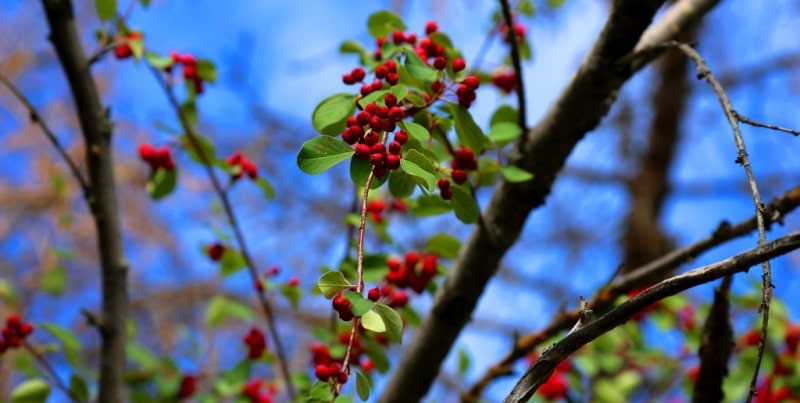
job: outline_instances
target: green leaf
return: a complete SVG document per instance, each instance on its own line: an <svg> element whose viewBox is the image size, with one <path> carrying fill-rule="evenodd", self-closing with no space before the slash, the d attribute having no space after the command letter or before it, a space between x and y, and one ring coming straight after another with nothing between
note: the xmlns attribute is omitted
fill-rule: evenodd
<svg viewBox="0 0 800 403"><path fill-rule="evenodd" d="M396 97L398 101L399 102L400 102L405 99L409 92L408 87L405 85L399 84L394 86L393 85L390 89L390 90Z"/></svg>
<svg viewBox="0 0 800 403"><path fill-rule="evenodd" d="M354 316L363 316L366 312L371 310L375 303L363 297L363 295L353 291L346 291L342 296L351 302L352 312Z"/></svg>
<svg viewBox="0 0 800 403"><path fill-rule="evenodd" d="M366 65L372 56L372 54L358 42L353 40L347 40L341 44L339 49L340 53L345 54L355 54L359 55L360 61L362 65Z"/></svg>
<svg viewBox="0 0 800 403"><path fill-rule="evenodd" d="M437 194L432 194L428 195L422 195L409 207L413 215L422 217L442 214L451 211L453 208L451 204L444 200Z"/></svg>
<svg viewBox="0 0 800 403"><path fill-rule="evenodd" d="M90 393L86 381L81 377L73 373L70 378L69 390L77 399L81 403L89 401Z"/></svg>
<svg viewBox="0 0 800 403"><path fill-rule="evenodd" d="M453 195L451 202L455 211L456 216L462 223L469 224L477 222L480 214L477 204L472 195L468 193L460 187L452 187Z"/></svg>
<svg viewBox="0 0 800 403"><path fill-rule="evenodd" d="M239 271L247 266L246 261L241 253L234 249L229 247L226 247L223 254L220 259L220 271L222 276L226 277Z"/></svg>
<svg viewBox="0 0 800 403"><path fill-rule="evenodd" d="M458 348L458 368L457 372L459 376L464 376L468 370L470 365L470 358L468 352L463 348Z"/></svg>
<svg viewBox="0 0 800 403"><path fill-rule="evenodd" d="M29 379L18 385L11 391L11 403L33 403L46 402L50 392L50 386L46 381L37 378L35 379Z"/></svg>
<svg viewBox="0 0 800 403"><path fill-rule="evenodd" d="M126 355L130 360L139 365L141 369L150 371L156 369L159 363L155 356L145 347L137 343L129 342L126 346Z"/></svg>
<svg viewBox="0 0 800 403"><path fill-rule="evenodd" d="M501 168L501 172L507 181L512 183L525 182L533 179L535 175L523 169L516 166L510 165Z"/></svg>
<svg viewBox="0 0 800 403"><path fill-rule="evenodd" d="M214 161L215 159L215 148L212 142L207 138L196 133L191 139L188 135L181 135L180 138L181 143L187 151L189 156L195 161L201 164Z"/></svg>
<svg viewBox="0 0 800 403"><path fill-rule="evenodd" d="M198 121L198 113L196 104L193 99L190 99L181 105L181 112L185 115L191 126L195 126Z"/></svg>
<svg viewBox="0 0 800 403"><path fill-rule="evenodd" d="M435 168L431 162L427 158L417 151L412 149L407 152L400 161L402 170L408 174L421 179L418 183L428 189L428 191L433 191L436 185Z"/></svg>
<svg viewBox="0 0 800 403"><path fill-rule="evenodd" d="M383 318L379 314L374 311L369 311L364 313L361 318L361 322L364 328L371 331L378 333L382 333L386 332L387 328Z"/></svg>
<svg viewBox="0 0 800 403"><path fill-rule="evenodd" d="M525 15L530 17L534 15L536 11L536 7L533 1L527 0L523 0L518 2L515 8L520 14Z"/></svg>
<svg viewBox="0 0 800 403"><path fill-rule="evenodd" d="M202 80L212 84L216 82L218 75L216 68L213 62L209 60L203 59L196 60L197 74Z"/></svg>
<svg viewBox="0 0 800 403"><path fill-rule="evenodd" d="M146 189L149 195L155 200L161 199L167 196L175 189L177 182L177 169L167 170L163 168L160 168L155 171L146 184Z"/></svg>
<svg viewBox="0 0 800 403"><path fill-rule="evenodd" d="M430 82L435 81L438 77L438 71L428 65L414 52L409 50L405 52L405 61L404 65L412 78L426 82Z"/></svg>
<svg viewBox="0 0 800 403"><path fill-rule="evenodd" d="M359 397L363 401L368 401L370 393L371 385L368 378L364 374L359 371L354 371L356 375L356 390Z"/></svg>
<svg viewBox="0 0 800 403"><path fill-rule="evenodd" d="M318 174L323 172L340 162L351 157L354 153L353 149L347 144L333 137L319 136L305 142L297 156L297 163L299 168L304 172L310 174Z"/></svg>
<svg viewBox="0 0 800 403"><path fill-rule="evenodd" d="M401 316L404 320L407 325L413 327L418 327L421 323L421 319L418 313L411 306L407 306L401 309ZM428 284L435 284L435 282L431 282Z"/></svg>
<svg viewBox="0 0 800 403"><path fill-rule="evenodd" d="M358 103L363 109L369 104L374 102L377 103L383 103L383 100L386 94L390 92L389 90L380 90L371 93L364 97L359 100Z"/></svg>
<svg viewBox="0 0 800 403"><path fill-rule="evenodd" d="M492 125L490 128L488 136L487 136L489 140L502 146L518 138L522 133L522 131L516 123L512 122L500 122Z"/></svg>
<svg viewBox="0 0 800 403"><path fill-rule="evenodd" d="M330 136L335 136L340 134L345 128L345 122L348 117L352 115L355 110L355 95L343 93L339 93L331 96L322 101L314 110L312 116L312 123L314 128L321 133Z"/></svg>
<svg viewBox="0 0 800 403"><path fill-rule="evenodd" d="M349 283L342 273L338 271L329 271L322 275L317 284L318 287L324 296L329 299L333 298L338 293L353 286L353 285Z"/></svg>
<svg viewBox="0 0 800 403"><path fill-rule="evenodd" d="M484 143L485 137L480 127L476 124L468 110L457 104L451 104L451 111L454 117L456 133L462 145L470 147L476 155L482 151Z"/></svg>
<svg viewBox="0 0 800 403"><path fill-rule="evenodd" d="M401 18L391 11L383 10L370 15L367 22L369 34L375 38L379 38L384 37L396 30L404 31L407 29Z"/></svg>
<svg viewBox="0 0 800 403"><path fill-rule="evenodd" d="M401 122L400 124L403 129L408 133L411 138L420 142L420 143L424 143L428 141L430 137L429 131L423 126L419 124L412 122Z"/></svg>
<svg viewBox="0 0 800 403"><path fill-rule="evenodd" d="M40 286L41 290L48 294L56 296L61 295L65 288L67 281L67 273L65 268L59 265L56 265L46 270L41 280Z"/></svg>
<svg viewBox="0 0 800 403"><path fill-rule="evenodd" d="M566 2L566 0L547 0L547 4L551 7L553 8L557 8L563 6Z"/></svg>
<svg viewBox="0 0 800 403"><path fill-rule="evenodd" d="M271 184L265 179L260 177L254 182L261 188L264 195L267 199L272 199L275 197L275 193L273 188Z"/></svg>
<svg viewBox="0 0 800 403"><path fill-rule="evenodd" d="M455 259L457 256L461 247L461 241L457 238L449 234L444 233L440 233L432 236L428 241L425 248L427 251L450 259Z"/></svg>
<svg viewBox="0 0 800 403"><path fill-rule="evenodd" d="M246 359L242 360L230 370L224 373L214 384L214 388L217 393L223 397L231 397L240 394L243 386L249 380L251 371L251 364L250 360Z"/></svg>
<svg viewBox="0 0 800 403"><path fill-rule="evenodd" d="M143 8L147 8L149 5L151 1L152 0L139 0Z"/></svg>
<svg viewBox="0 0 800 403"><path fill-rule="evenodd" d="M492 186L495 182L500 169L500 165L496 159L488 158L483 158L478 161L479 163L478 171L479 173L479 186Z"/></svg>
<svg viewBox="0 0 800 403"><path fill-rule="evenodd" d="M376 304L375 307L378 314L382 319L386 327L386 334L389 339L390 340L399 344L402 342L403 325L401 317L395 310L388 306L383 304Z"/></svg>
<svg viewBox="0 0 800 403"><path fill-rule="evenodd" d="M150 51L144 51L144 57L148 64L155 68L160 70L164 69L173 65L174 61L171 57L167 56L161 56L154 52Z"/></svg>
<svg viewBox="0 0 800 403"><path fill-rule="evenodd" d="M42 330L46 331L55 337L59 341L63 348L68 361L73 365L77 364L81 358L79 354L83 348L81 341L77 338L71 330L54 323L45 323L38 325Z"/></svg>
<svg viewBox="0 0 800 403"><path fill-rule="evenodd" d="M517 110L513 107L509 105L500 105L495 111L492 115L490 122L490 127L495 125L499 123L512 123L516 124L518 121L518 114Z"/></svg>
<svg viewBox="0 0 800 403"><path fill-rule="evenodd" d="M350 176L352 181L356 184L363 187L365 185L373 166L368 160L357 158L352 158L350 166ZM373 177L373 178L370 184L370 189L377 189L391 177L391 173L387 173L387 175L382 178ZM401 163L402 165L402 158Z"/></svg>
<svg viewBox="0 0 800 403"><path fill-rule="evenodd" d="M405 198L410 196L413 194L415 187L415 182L413 178L402 170L397 170L391 174L389 178L389 191L392 196L399 199Z"/></svg>
<svg viewBox="0 0 800 403"><path fill-rule="evenodd" d="M208 326L217 326L225 322L225 320L232 317L240 319L246 322L252 320L255 314L251 308L237 301L231 300L221 295L217 295L212 298L207 307L205 319Z"/></svg>
<svg viewBox="0 0 800 403"><path fill-rule="evenodd" d="M115 17L117 8L117 4L116 0L95 0L96 10L99 17L101 21L106 21L110 20Z"/></svg>

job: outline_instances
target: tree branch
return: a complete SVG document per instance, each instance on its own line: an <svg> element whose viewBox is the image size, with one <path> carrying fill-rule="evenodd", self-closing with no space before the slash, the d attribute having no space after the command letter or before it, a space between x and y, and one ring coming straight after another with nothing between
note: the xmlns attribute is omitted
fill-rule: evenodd
<svg viewBox="0 0 800 403"><path fill-rule="evenodd" d="M692 270L660 282L610 311L592 323L577 330L545 350L537 361L529 368L503 402L526 402L544 382L545 383L559 363L583 346L600 336L627 322L630 317L650 305L668 297L720 278L749 270L752 266L800 248L800 230L775 240L718 262Z"/></svg>
<svg viewBox="0 0 800 403"><path fill-rule="evenodd" d="M100 259L102 290L102 314L99 327L101 335L100 373L98 401L117 402L125 401L125 361L126 325L128 308L127 281L128 263L124 254L119 217L119 208L115 186L113 158L111 143L112 125L108 117L109 112L102 104L77 32L71 0L42 0L50 31L49 38L54 47L71 89L85 141L88 170L91 187L87 201L95 221Z"/></svg>
<svg viewBox="0 0 800 403"><path fill-rule="evenodd" d="M510 49L512 63L515 73L515 85L518 102L518 125L523 132L528 130L526 120L527 112L521 59L519 51L519 42L525 39L517 36L516 31L513 26L513 18L508 0L500 0L502 15L505 22L507 39Z"/></svg>

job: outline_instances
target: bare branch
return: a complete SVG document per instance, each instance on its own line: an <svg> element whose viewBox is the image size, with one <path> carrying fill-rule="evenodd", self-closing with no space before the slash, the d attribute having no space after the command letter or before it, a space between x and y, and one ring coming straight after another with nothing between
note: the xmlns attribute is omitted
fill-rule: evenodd
<svg viewBox="0 0 800 403"><path fill-rule="evenodd" d="M558 364L580 348L602 335L625 323L635 314L650 305L668 297L720 278L749 270L752 266L800 248L800 230L724 260L692 270L660 282L613 309L594 322L568 335L558 342L545 350L537 361L532 365L518 382L503 402L509 403L526 402L542 384L546 382Z"/></svg>
<svg viewBox="0 0 800 403"><path fill-rule="evenodd" d="M113 151L111 145L112 125L108 118L109 111L103 106L78 35L71 0L42 0L50 31L49 38L54 47L71 89L85 141L88 170L91 187L87 200L96 225L101 273L102 295L102 314L99 327L101 335L100 373L98 401L119 402L126 400L125 363L126 329L128 313L128 298L127 281L128 263L124 252L119 215L119 207L114 176Z"/></svg>
<svg viewBox="0 0 800 403"><path fill-rule="evenodd" d="M796 136L800 135L800 131L781 127L776 125L769 124L756 121L748 118L736 112L736 116L737 120L743 123L757 127L765 128L777 131L785 132Z"/></svg>
<svg viewBox="0 0 800 403"><path fill-rule="evenodd" d="M728 375L728 363L734 346L729 306L729 292L732 281L732 276L726 276L719 287L714 292L714 298L712 306L702 332L701 343L698 353L700 360L699 374L695 383L692 397L692 401L698 403L723 401L724 394L722 386L724 378Z"/></svg>

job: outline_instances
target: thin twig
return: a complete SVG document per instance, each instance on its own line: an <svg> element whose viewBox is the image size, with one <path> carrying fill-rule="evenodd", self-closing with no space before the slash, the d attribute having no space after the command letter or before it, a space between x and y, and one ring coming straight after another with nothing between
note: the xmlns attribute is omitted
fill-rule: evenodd
<svg viewBox="0 0 800 403"><path fill-rule="evenodd" d="M759 235L758 244L763 245L766 241L766 232L763 214L764 207L746 150L743 137L740 132L738 116L728 96L699 53L689 45L672 41L670 43L685 54L695 62L699 79L706 79L713 88L718 97L725 114L733 131L735 143L738 151L736 162L743 166L749 182L751 192L755 206ZM769 320L769 313L773 286L772 282L770 262L767 260L762 262L762 303L759 310L762 314L762 322L761 337L748 395L746 402L750 403L756 391L756 385L766 343L767 331Z"/></svg>
<svg viewBox="0 0 800 403"><path fill-rule="evenodd" d="M651 278L671 271L679 265L692 260L707 251L728 241L748 234L757 228L757 220L755 216L735 224L724 222L708 237L688 246L673 251L616 279L591 300L587 307L597 312L604 311L619 297L639 284L642 278ZM568 329L579 319L579 310L574 310L559 317L554 318L552 322L540 331L515 338L515 343L507 354L500 360L489 368L461 399L464 401L476 401L491 381L502 376L509 375L514 363L519 359L527 355L543 342ZM783 197L773 200L766 208L769 223L782 222L784 216L800 206L800 185L784 193Z"/></svg>
<svg viewBox="0 0 800 403"><path fill-rule="evenodd" d="M505 399L506 403L526 402L551 375L559 363L585 345L626 322L635 314L650 305L666 298L697 286L711 282L723 277L746 271L751 267L765 261L785 254L800 248L800 230L770 242L715 263L694 269L688 272L667 279L658 283L613 309L592 323L573 332L545 350L534 364L530 367Z"/></svg>
<svg viewBox="0 0 800 403"><path fill-rule="evenodd" d="M44 370L58 389L62 390L72 401L77 402L81 401L69 388L58 375L50 364L41 353L32 346L27 340L23 340L23 345L25 348L34 358Z"/></svg>
<svg viewBox="0 0 800 403"><path fill-rule="evenodd" d="M0 80L29 112L30 119L40 127L48 139L68 165L72 174L78 182L85 198L88 198L90 186L81 173L75 161L70 156L58 139L43 119L42 116L25 95L6 77L0 72Z"/></svg>
<svg viewBox="0 0 800 403"><path fill-rule="evenodd" d="M358 231L357 264L357 272L356 293L362 294L364 286L363 275L363 249L365 234L367 213L368 197L371 183L374 177L374 170L371 170L367 178L362 198L360 224ZM349 374L350 357L355 337L359 322L359 318L355 317L351 328L346 352L342 366L342 370ZM337 382L334 397L338 396L343 385Z"/></svg>
<svg viewBox="0 0 800 403"><path fill-rule="evenodd" d="M510 6L508 0L500 0L502 10L502 14L506 25L506 30L507 38L510 48L512 64L515 71L515 84L518 103L518 124L523 133L527 130L526 115L526 103L521 62L519 47L519 42L525 39L517 36L516 31L513 27L513 19ZM522 135L519 140L524 142L527 136Z"/></svg>
<svg viewBox="0 0 800 403"><path fill-rule="evenodd" d="M221 202L226 216L233 231L253 284L259 279L258 271L254 262L250 255L248 247L240 225L233 210L231 202L225 189L215 174L210 156L206 155L198 139L199 136L191 122L179 103L171 87L162 76L159 70L150 67L156 79L163 88L172 106L175 110L192 148L197 152L208 177ZM275 322L273 309L265 294L257 290L256 294L264 312L268 330L275 344L276 359L286 386L291 401L295 398L295 392L284 348Z"/></svg>
<svg viewBox="0 0 800 403"><path fill-rule="evenodd" d="M746 117L736 112L736 117L739 122L747 124L752 126L765 128L777 131L785 132L796 136L800 136L800 131L781 127L776 125L769 124L756 121Z"/></svg>

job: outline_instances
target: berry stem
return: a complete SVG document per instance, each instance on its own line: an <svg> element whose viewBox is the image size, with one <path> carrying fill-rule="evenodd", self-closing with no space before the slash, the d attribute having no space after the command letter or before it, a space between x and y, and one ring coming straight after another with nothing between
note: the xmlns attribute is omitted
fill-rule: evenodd
<svg viewBox="0 0 800 403"><path fill-rule="evenodd" d="M67 386L57 374L53 368L43 355L32 346L27 340L23 340L23 346L33 357L42 368L47 375L51 378L51 382L59 389L67 395L71 401L76 402L80 401Z"/></svg>
<svg viewBox="0 0 800 403"><path fill-rule="evenodd" d="M257 268L250 254L240 225L235 215L226 190L215 174L210 156L206 155L198 139L198 135L189 118L181 107L172 88L157 69L150 67L156 79L162 86L172 106L175 110L192 148L197 152L208 177L223 206L225 214L233 231L253 284L259 279ZM274 342L276 359L290 400L294 400L296 394L291 379L291 375L282 342L275 322L273 309L264 292L256 289L256 295L263 310L269 333Z"/></svg>

